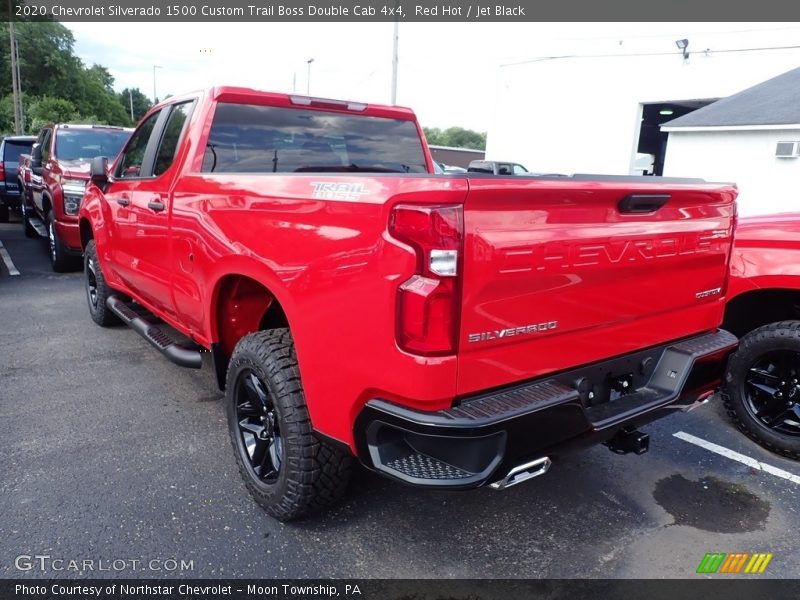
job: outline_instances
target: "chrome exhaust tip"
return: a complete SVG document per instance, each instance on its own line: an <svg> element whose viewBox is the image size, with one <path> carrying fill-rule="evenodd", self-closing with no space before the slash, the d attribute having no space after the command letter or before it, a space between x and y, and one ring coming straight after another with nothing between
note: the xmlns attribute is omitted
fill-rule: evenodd
<svg viewBox="0 0 800 600"><path fill-rule="evenodd" d="M518 466L511 469L505 477L498 481L491 483L490 487L495 490L503 490L505 489L546 473L552 464L549 457L543 457Z"/></svg>

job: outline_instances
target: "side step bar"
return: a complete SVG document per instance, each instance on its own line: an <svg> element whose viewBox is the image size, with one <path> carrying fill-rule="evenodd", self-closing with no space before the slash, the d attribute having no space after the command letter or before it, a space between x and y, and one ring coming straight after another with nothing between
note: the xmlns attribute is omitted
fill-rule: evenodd
<svg viewBox="0 0 800 600"><path fill-rule="evenodd" d="M42 220L37 217L29 217L28 220L31 225L40 237L46 238L49 236L47 228L45 224Z"/></svg>
<svg viewBox="0 0 800 600"><path fill-rule="evenodd" d="M197 350L185 347L174 340L157 326L142 317L116 296L110 295L106 302L107 307L113 312L125 323L149 342L169 360L179 366L197 369L202 368L202 354Z"/></svg>

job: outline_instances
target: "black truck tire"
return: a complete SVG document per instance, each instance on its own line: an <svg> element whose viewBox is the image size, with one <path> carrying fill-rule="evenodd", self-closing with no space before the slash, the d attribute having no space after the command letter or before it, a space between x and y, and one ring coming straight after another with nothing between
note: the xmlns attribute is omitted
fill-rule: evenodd
<svg viewBox="0 0 800 600"><path fill-rule="evenodd" d="M106 306L106 301L113 291L106 283L97 255L96 246L94 240L90 240L84 251L84 282L91 319L99 326L105 327L121 323L120 319Z"/></svg>
<svg viewBox="0 0 800 600"><path fill-rule="evenodd" d="M48 233L49 253L53 271L59 273L67 272L76 269L78 264L76 257L69 254L66 247L59 237L55 224L53 212L51 210L47 216L46 225Z"/></svg>
<svg viewBox="0 0 800 600"><path fill-rule="evenodd" d="M9 220L9 207L1 197L0 199L0 223L7 223Z"/></svg>
<svg viewBox="0 0 800 600"><path fill-rule="evenodd" d="M770 451L796 460L800 459L800 321L782 321L760 327L742 337L739 348L729 361L723 389L723 397L727 411L739 429L749 437Z"/></svg>
<svg viewBox="0 0 800 600"><path fill-rule="evenodd" d="M352 468L352 456L346 451L335 447L314 433L306 405L293 340L288 329L280 328L246 335L237 343L228 368L226 386L226 407L230 437L238 468L248 490L257 502L268 514L281 521L289 521L331 505L344 495Z"/></svg>
<svg viewBox="0 0 800 600"><path fill-rule="evenodd" d="M22 216L22 220L24 231L25 237L29 238L33 238L38 237L38 233L31 224L29 218L29 212L30 210L27 205L24 194L23 194L21 199L21 203L20 208Z"/></svg>

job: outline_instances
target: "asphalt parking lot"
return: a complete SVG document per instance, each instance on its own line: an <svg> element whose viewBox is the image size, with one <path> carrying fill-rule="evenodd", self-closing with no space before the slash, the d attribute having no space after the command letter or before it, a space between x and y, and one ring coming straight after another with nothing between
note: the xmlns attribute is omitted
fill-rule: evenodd
<svg viewBox="0 0 800 600"><path fill-rule="evenodd" d="M643 456L617 456L600 446L556 461L547 475L500 493L487 489L464 493L436 493L408 488L360 470L356 475L346 502L328 513L285 526L271 519L251 501L236 471L227 435L224 410L211 370L185 370L168 363L125 326L101 330L89 320L80 273L55 274L50 271L44 240L25 239L19 221L0 225L0 240L20 274L14 276L0 260L0 577L220 577L557 578L692 577L706 552L770 552L774 555L762 577L800 578L798 551L800 465L763 450L733 429L718 401L662 420L644 429L651 435L651 451ZM43 569L16 558L22 556L93 562L95 572ZM708 449L708 442L740 455L737 460ZM765 471L742 457L774 467ZM96 571L102 563L125 568Z"/></svg>

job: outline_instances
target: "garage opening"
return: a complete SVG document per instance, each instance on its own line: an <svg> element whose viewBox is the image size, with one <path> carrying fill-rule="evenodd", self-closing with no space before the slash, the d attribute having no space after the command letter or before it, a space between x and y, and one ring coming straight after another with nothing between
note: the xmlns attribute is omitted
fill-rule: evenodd
<svg viewBox="0 0 800 600"><path fill-rule="evenodd" d="M661 125L712 103L718 99L707 99L672 101L640 104L641 117L635 154L632 163L632 174L639 175L662 175L665 157L668 134L660 130Z"/></svg>

